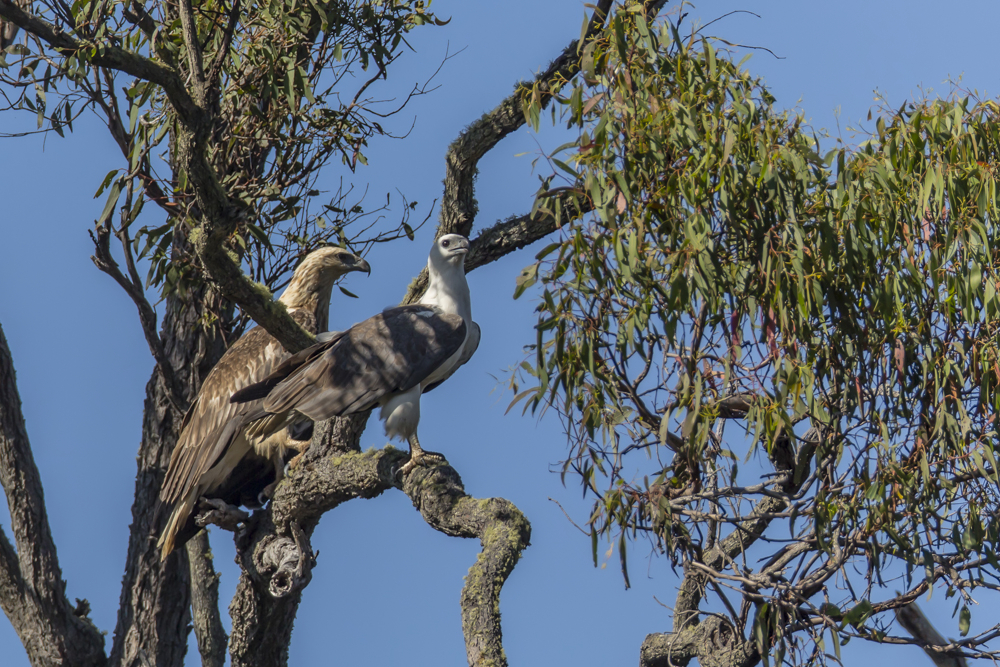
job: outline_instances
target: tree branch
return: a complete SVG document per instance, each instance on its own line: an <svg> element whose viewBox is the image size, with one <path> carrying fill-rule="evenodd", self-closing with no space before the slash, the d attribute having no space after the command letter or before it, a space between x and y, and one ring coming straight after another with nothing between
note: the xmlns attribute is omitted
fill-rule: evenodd
<svg viewBox="0 0 1000 667"><path fill-rule="evenodd" d="M228 22L223 34L222 41L208 72L206 83L209 95L217 95L220 83L222 68L230 52L233 37L236 30L241 12L241 0L234 0L230 9Z"/></svg>
<svg viewBox="0 0 1000 667"><path fill-rule="evenodd" d="M895 610L895 615L901 626L918 641L922 644L925 652L936 667L966 667L967 663L964 657L957 653L953 654L931 650L931 646L945 646L950 643L938 632L923 613L917 604L914 602Z"/></svg>
<svg viewBox="0 0 1000 667"><path fill-rule="evenodd" d="M504 138L524 125L526 121L520 105L524 84L518 84L513 92L496 107L466 128L451 145L446 155L446 172L437 237L450 233L457 233L469 237L478 209L474 194L474 184L480 159ZM546 91L570 79L577 72L582 52L579 41L574 39L546 69L535 77L534 82ZM584 36L584 44L602 28L613 0L599 0ZM410 285L402 303L414 303L427 288L426 269ZM548 96L541 101L543 109L552 100ZM512 246L506 252L517 249ZM496 255L491 261L502 255Z"/></svg>
<svg viewBox="0 0 1000 667"><path fill-rule="evenodd" d="M291 318L283 304L275 300L265 287L252 281L244 275L239 265L230 255L224 244L224 235L217 232L209 239L199 233L193 239L196 251L208 273L211 281L227 299L237 304L258 324L262 326L290 352L295 353L315 343L315 338L301 327ZM200 230L210 229L210 225L205 221Z"/></svg>
<svg viewBox="0 0 1000 667"><path fill-rule="evenodd" d="M395 474L408 455L391 447L361 453L356 445L369 415L365 414L327 421L318 431L300 463L277 489L270 505L252 516L245 531L236 535L237 550L243 571L231 609L233 617L232 666L277 666L286 664L292 622L303 587L308 583L314 562L308 540L322 514L354 498L373 498L392 488L402 488L432 527L454 537L478 537L484 547L466 580L461 599L463 628L470 665L505 665L499 617L499 592L529 540L530 528L526 519L509 501L494 498L479 501L466 495L457 472L447 465L415 469L399 484Z"/></svg>
<svg viewBox="0 0 1000 667"><path fill-rule="evenodd" d="M10 22L0 21L0 52L4 51L7 47L13 44L19 30L18 26ZM30 0L15 0L26 8L30 8Z"/></svg>
<svg viewBox="0 0 1000 667"><path fill-rule="evenodd" d="M756 503L747 519L743 521L725 538L701 555L695 568L692 563L686 563L674 610L674 630L669 633L656 633L648 635L642 645L640 653L640 666L645 667L683 666L696 657L702 666L748 667L759 660L753 641L745 641L729 619L714 614L703 620L700 607L712 570L723 568L741 553L745 553L763 534L772 521L773 515L787 505L787 501L769 495ZM812 429L802 439L806 442L789 461L775 462L777 469L791 469L800 472L802 467L808 465L819 439L819 434ZM795 474L796 481L791 478L782 485L787 493L794 492L806 475ZM749 407L749 399L738 395L729 408L741 412Z"/></svg>
<svg viewBox="0 0 1000 667"><path fill-rule="evenodd" d="M228 638L222 624L219 603L219 574L215 572L207 530L202 530L186 543L191 577L191 596L192 620L203 667L224 667Z"/></svg>
<svg viewBox="0 0 1000 667"><path fill-rule="evenodd" d="M188 94L182 79L176 70L135 53L107 43L94 44L76 39L65 33L57 26L24 11L10 0L0 0L0 17L36 36L64 55L80 57L95 65L120 71L161 86L183 121L190 122L201 115L201 111Z"/></svg>
<svg viewBox="0 0 1000 667"><path fill-rule="evenodd" d="M589 200L581 197L574 191L566 191L559 194L556 206L560 211L559 217L547 211L540 211L510 218L504 221L498 222L480 232L479 236L470 242L470 251L466 259L465 267L468 272L497 260L504 256L544 238L571 220L591 211L593 207Z"/></svg>
<svg viewBox="0 0 1000 667"><path fill-rule="evenodd" d="M189 61L189 66L194 84L195 100L196 104L203 109L207 107L207 91L201 46L194 20L191 0L180 0L178 5L184 39Z"/></svg>
<svg viewBox="0 0 1000 667"><path fill-rule="evenodd" d="M82 604L79 618L65 596L65 586L48 522L41 481L29 444L16 385L14 366L6 339L0 326L0 481L6 494L11 517L11 524L17 547L16 555L5 535L0 541L0 603L22 641L34 667L64 665L97 666L106 663L103 637L86 616L86 609Z"/></svg>
<svg viewBox="0 0 1000 667"><path fill-rule="evenodd" d="M700 667L750 667L757 664L760 658L752 642L743 640L727 619L717 615L712 615L706 620L679 633L655 634L647 636L640 649L640 667L683 667L697 657Z"/></svg>
<svg viewBox="0 0 1000 667"><path fill-rule="evenodd" d="M183 399L178 379L165 354L161 340L157 332L157 315L146 298L140 283L136 281L133 266L129 266L131 279L123 274L110 251L110 231L106 225L100 225L90 234L95 245L95 254L91 258L97 268L108 275L118 283L134 303L138 311L140 324L149 349L156 363L156 367L170 393L172 402L181 415L187 410L187 404Z"/></svg>
<svg viewBox="0 0 1000 667"><path fill-rule="evenodd" d="M503 649L499 607L499 592L530 541L530 525L525 517L511 502L501 498L478 500L467 495L457 472L448 465L429 468L417 468L404 479L403 489L429 525L447 535L480 539L482 551L467 575L461 598L463 628L469 665L507 665Z"/></svg>
<svg viewBox="0 0 1000 667"><path fill-rule="evenodd" d="M226 247L227 240L238 224L242 214L240 208L232 205L209 162L207 155L209 139L214 120L188 93L183 81L176 70L134 53L109 44L98 45L75 39L56 26L23 11L9 0L0 0L0 16L43 40L64 55L84 56L92 64L124 72L161 86L176 112L181 125L177 134L177 152L179 163L187 175L200 209L200 224L190 240L210 277L226 297L240 306L259 324L263 326L293 353L312 345L314 338L295 323L284 308L275 302L269 292L243 275L238 261L231 256Z"/></svg>

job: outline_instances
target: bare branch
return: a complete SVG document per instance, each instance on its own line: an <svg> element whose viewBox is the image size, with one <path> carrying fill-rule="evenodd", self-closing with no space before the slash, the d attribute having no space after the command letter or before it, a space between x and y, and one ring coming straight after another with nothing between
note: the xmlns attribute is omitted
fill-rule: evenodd
<svg viewBox="0 0 1000 667"><path fill-rule="evenodd" d="M461 598L463 628L469 665L507 665L503 649L499 609L499 592L530 541L530 525L522 513L510 502L501 498L478 500L467 495L457 472L448 465L429 468L418 468L405 478L403 488L423 517L435 529L452 536L480 538L482 551L467 575Z"/></svg>
<svg viewBox="0 0 1000 667"><path fill-rule="evenodd" d="M559 219L550 212L540 211L515 217L499 222L481 231L478 237L470 242L470 251L466 260L466 272L476 269L535 242L554 232L563 224L592 210L592 206L589 200L581 198L574 190L560 193L556 207L560 212Z"/></svg>
<svg viewBox="0 0 1000 667"><path fill-rule="evenodd" d="M104 638L82 611L79 618L65 596L65 586L48 522L41 481L29 444L16 385L13 362L6 339L0 326L0 479L7 497L12 529L17 546L16 556L5 535L0 539L0 605L8 615L27 651L34 667L64 665L95 666L105 664Z"/></svg>
<svg viewBox="0 0 1000 667"><path fill-rule="evenodd" d="M192 622L202 660L202 667L224 667L228 639L222 624L219 603L219 575L214 569L208 532L203 530L186 543L191 577L191 594Z"/></svg>
<svg viewBox="0 0 1000 667"><path fill-rule="evenodd" d="M110 251L110 231L106 225L98 225L91 235L95 248L95 254L91 258L97 268L108 275L117 282L131 299L138 310L141 327L148 346L157 365L156 367L170 393L171 399L180 414L186 411L186 403L183 399L178 381L173 368L167 359L161 340L157 331L157 315L146 298L131 262L128 267L131 279L123 274Z"/></svg>
<svg viewBox="0 0 1000 667"><path fill-rule="evenodd" d="M917 604L914 602L895 610L896 617L900 624L917 640L923 644L924 650L937 667L966 667L967 663L964 657L933 650L929 647L936 646L944 646L950 643L934 628Z"/></svg>
<svg viewBox="0 0 1000 667"><path fill-rule="evenodd" d="M521 108L522 85L518 85L498 106L465 129L451 145L446 155L446 173L437 237L453 232L469 237L478 209L474 195L474 183L480 159L504 138L524 125L526 121ZM562 84L577 72L582 51L578 40L573 40L545 70L537 75L534 80L544 90ZM613 0L599 0L584 37L584 42L592 38L602 27ZM427 279L425 270L410 285L402 303L413 303L426 288ZM547 96L542 101L543 109L552 99ZM509 252L524 245L510 247ZM500 254L486 261L494 261Z"/></svg>

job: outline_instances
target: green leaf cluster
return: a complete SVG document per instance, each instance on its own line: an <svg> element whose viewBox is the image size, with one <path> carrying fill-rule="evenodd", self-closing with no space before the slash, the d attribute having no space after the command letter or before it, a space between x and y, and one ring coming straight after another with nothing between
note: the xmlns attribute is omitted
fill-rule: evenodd
<svg viewBox="0 0 1000 667"><path fill-rule="evenodd" d="M30 35L25 43L10 47L0 63L0 80L11 108L37 113L39 128L61 133L88 107L103 117L126 162L98 188L106 203L95 225L111 229L137 259L150 263L144 286L158 288L165 297L202 280L201 271L186 250L201 214L190 177L176 157L186 141L207 144L212 177L223 187L241 222L228 241L230 251L247 264L256 279L269 282L284 273L299 255L323 243L349 244L357 235L344 230L368 214L345 190L335 191L321 212L309 204L323 193L322 170L332 163L350 171L368 163L365 154L370 139L392 135L384 124L398 108L380 108L370 91L408 47L405 35L420 25L442 25L424 0L257 0L250 2L197 0L190 5L206 91L198 93L191 50L177 3L81 0L69 4L42 0L31 7L37 17L56 25L80 47L59 50ZM94 57L118 49L179 73L193 99L199 99L212 123L199 138L182 138L175 111L161 86L141 79L129 79L112 67L95 65ZM135 222L150 201L168 218L149 225ZM410 209L404 209L397 236L405 236Z"/></svg>
<svg viewBox="0 0 1000 667"><path fill-rule="evenodd" d="M902 576L907 586L944 581L955 590L964 571L972 581L1000 575L996 554L1000 523L988 507L997 500L995 415L1000 404L1000 326L997 171L1000 160L1000 105L964 98L914 101L876 117L875 132L856 150L842 145L826 152L799 115L779 111L765 87L706 38L682 37L674 24L648 25L639 11L613 15L603 36L585 47L579 80L556 91L525 91L524 116L537 125L542 95L553 94L562 117L579 135L552 158L557 172L542 184L536 208L558 216L562 233L519 278L516 297L538 284L537 342L512 383L528 409L553 408L563 417L570 443L563 474L577 477L595 501L590 521L596 563L598 537L617 541L625 573L625 539L645 538L677 564L698 560L768 497L785 499L761 529L765 545L781 522L783 537L807 545L791 583L759 587L746 599L775 606L758 614L761 649L782 638L794 620L824 613L809 600L854 562L864 580L856 590L870 590L884 573ZM848 624L865 630L869 612ZM773 482L759 483L762 466Z"/></svg>

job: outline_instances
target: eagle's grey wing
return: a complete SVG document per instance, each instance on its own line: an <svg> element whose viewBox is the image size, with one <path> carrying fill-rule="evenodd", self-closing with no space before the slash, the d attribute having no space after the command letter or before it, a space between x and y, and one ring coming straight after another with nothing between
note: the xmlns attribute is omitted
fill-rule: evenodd
<svg viewBox="0 0 1000 667"><path fill-rule="evenodd" d="M481 329L477 323L472 322L472 326L461 355L457 362L446 376L434 383L425 387L422 393L426 393L434 389L450 377L462 366L469 361L476 351L480 343L481 335Z"/></svg>
<svg viewBox="0 0 1000 667"><path fill-rule="evenodd" d="M391 308L354 326L314 360L300 367L277 385L264 400L264 409L272 413L283 413L292 409L316 421L369 409L387 395L408 390L418 384L459 350L466 338L465 323L459 315L443 314L432 308L416 305Z"/></svg>

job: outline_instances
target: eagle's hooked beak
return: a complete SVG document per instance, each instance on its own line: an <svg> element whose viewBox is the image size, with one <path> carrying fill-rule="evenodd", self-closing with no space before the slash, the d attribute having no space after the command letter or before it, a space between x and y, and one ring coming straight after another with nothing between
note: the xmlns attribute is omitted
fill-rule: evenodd
<svg viewBox="0 0 1000 667"><path fill-rule="evenodd" d="M463 238L456 242L449 250L449 254L454 255L464 255L468 253L470 248L469 242L467 238Z"/></svg>
<svg viewBox="0 0 1000 667"><path fill-rule="evenodd" d="M363 271L370 276L371 272L371 268L368 262L361 258L356 256L356 260L351 268L352 271Z"/></svg>

